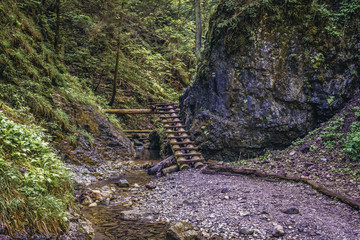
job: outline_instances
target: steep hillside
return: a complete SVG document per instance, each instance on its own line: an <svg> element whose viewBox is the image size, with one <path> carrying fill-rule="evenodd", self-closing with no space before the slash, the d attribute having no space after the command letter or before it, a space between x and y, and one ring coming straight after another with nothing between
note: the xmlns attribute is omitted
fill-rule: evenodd
<svg viewBox="0 0 360 240"><path fill-rule="evenodd" d="M74 203L74 199L70 196L73 191L70 178L81 181L83 172L90 179L96 180L96 176L106 177L110 174L121 172L124 161L133 159L134 155L133 145L122 132L122 127L137 128L152 126L151 119L143 117L118 117L105 115L102 108L145 108L149 102L166 101L177 101L179 94L191 80L195 67L193 5L191 1L183 1L176 5L171 1L85 1L47 0L15 1L5 0L0 2L0 119L20 130L16 134L16 144L5 140L6 133L0 132L0 160L2 165L1 174L8 187L0 189L1 204L0 215L0 234L14 235L26 232L23 238L28 238L32 234L46 234L63 233L80 219L70 221L64 214ZM31 134L51 143L40 151L46 153L45 160L30 158L33 154L21 149L23 142L34 142ZM108 105L114 91L115 66L118 66L116 84L116 94L112 106ZM15 148L19 146L20 160L13 164L12 154L17 154ZM46 134L31 132L29 128L45 129ZM66 169L59 160L63 160L74 169ZM22 211L18 218L9 219L9 214L13 215ZM39 183L33 190L27 184ZM76 178L67 174L75 169ZM54 171L59 171L59 175L52 179ZM51 172L42 174L41 167ZM33 200L36 194L40 196L38 202ZM19 202L12 200L20 195ZM215 4L209 4L206 9L210 9ZM8 195L9 188L14 194ZM58 189L59 185L63 185L64 189ZM44 166L50 163L49 170ZM45 203L43 197L50 200Z"/></svg>
<svg viewBox="0 0 360 240"><path fill-rule="evenodd" d="M358 1L346 0L336 2L303 0L283 1L272 0L252 1L238 1L229 0L221 2L212 18L202 63L198 71L195 83L188 88L180 98L188 126L204 151L211 158L234 160L242 153L260 153L265 149L277 149L286 147L295 139L304 135L337 112L350 100L359 87L360 57L359 34L360 30L359 17L360 5Z"/></svg>

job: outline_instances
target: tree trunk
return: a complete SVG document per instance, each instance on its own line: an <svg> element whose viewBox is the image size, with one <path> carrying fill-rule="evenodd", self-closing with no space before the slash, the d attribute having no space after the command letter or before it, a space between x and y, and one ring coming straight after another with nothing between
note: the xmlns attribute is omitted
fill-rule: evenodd
<svg viewBox="0 0 360 240"><path fill-rule="evenodd" d="M181 0L179 0L178 5L178 17L177 15L178 21L180 19L180 15L181 5Z"/></svg>
<svg viewBox="0 0 360 240"><path fill-rule="evenodd" d="M117 91L117 80L118 76L119 64L121 49L121 45L120 34L121 34L120 32L118 38L117 51L115 68L115 72L113 82L113 91L110 103L108 104L111 106L112 106L115 100L116 95ZM125 0L122 1L121 10L121 14L119 27L120 31L121 31L123 20L124 13L123 12L124 7L125 3Z"/></svg>
<svg viewBox="0 0 360 240"><path fill-rule="evenodd" d="M119 63L121 47L120 46L120 39L118 40L117 53L116 57L115 72L113 82L113 89L111 101L110 101L109 105L112 106L115 100L117 89L117 81L118 75Z"/></svg>
<svg viewBox="0 0 360 240"><path fill-rule="evenodd" d="M55 38L54 47L56 54L59 54L60 50L59 45L60 39L60 12L61 0L56 0L55 6L56 14L56 23L55 34Z"/></svg>
<svg viewBox="0 0 360 240"><path fill-rule="evenodd" d="M200 4L200 0L194 0L195 8L195 16L196 28L195 45L195 51L198 58L199 56L199 55L201 47L202 28L201 21L201 13Z"/></svg>

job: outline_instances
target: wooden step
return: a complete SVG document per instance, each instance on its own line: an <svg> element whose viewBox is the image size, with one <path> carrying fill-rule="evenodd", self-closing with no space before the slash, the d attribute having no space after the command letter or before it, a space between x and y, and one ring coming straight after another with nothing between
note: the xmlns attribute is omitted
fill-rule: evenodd
<svg viewBox="0 0 360 240"><path fill-rule="evenodd" d="M176 105L177 106L180 104L176 103L172 103L165 102L161 103L149 103L149 105L156 106L171 106Z"/></svg>
<svg viewBox="0 0 360 240"><path fill-rule="evenodd" d="M192 141L187 142L183 141L179 141L181 142L171 143L169 144L176 145L187 145L192 144L190 145L196 144Z"/></svg>
<svg viewBox="0 0 360 240"><path fill-rule="evenodd" d="M163 119L174 118L179 118L178 114L177 116L161 116L159 117Z"/></svg>
<svg viewBox="0 0 360 240"><path fill-rule="evenodd" d="M189 133L185 130L177 131L167 130L166 129L165 133L168 134L184 133Z"/></svg>
<svg viewBox="0 0 360 240"><path fill-rule="evenodd" d="M185 157L198 156L202 156L202 154L200 153L175 153L175 157Z"/></svg>
<svg viewBox="0 0 360 240"><path fill-rule="evenodd" d="M187 136L167 136L168 139L188 139L191 137Z"/></svg>
<svg viewBox="0 0 360 240"><path fill-rule="evenodd" d="M204 162L204 159L199 159L195 160L189 159L187 160L177 160L178 164L195 163L198 162Z"/></svg>
<svg viewBox="0 0 360 240"><path fill-rule="evenodd" d="M179 125L179 126L174 125L172 126L164 126L164 128L184 128L187 126L183 125Z"/></svg>
<svg viewBox="0 0 360 240"><path fill-rule="evenodd" d="M180 112L178 111L174 111L176 110L172 111L156 111L156 113L161 114L171 114L176 113L177 114Z"/></svg>
<svg viewBox="0 0 360 240"><path fill-rule="evenodd" d="M173 151L186 150L198 150L198 147L173 147ZM178 145L180 144L175 144Z"/></svg>
<svg viewBox="0 0 360 240"><path fill-rule="evenodd" d="M170 121L163 120L161 123L165 124L168 123L181 123L184 121L180 120L176 120Z"/></svg>

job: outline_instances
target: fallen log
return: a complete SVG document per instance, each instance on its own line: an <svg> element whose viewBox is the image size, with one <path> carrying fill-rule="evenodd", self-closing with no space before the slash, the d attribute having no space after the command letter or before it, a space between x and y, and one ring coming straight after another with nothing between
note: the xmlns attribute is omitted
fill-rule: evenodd
<svg viewBox="0 0 360 240"><path fill-rule="evenodd" d="M247 175L264 178L274 178L282 180L286 180L298 182L302 182L309 185L316 190L332 198L338 199L340 201L348 205L357 210L360 210L360 201L347 196L338 192L333 191L305 177L292 176L288 176L283 174L269 174L265 172L254 169L241 168L237 168L229 166L221 165L207 165L201 172L202 174L221 175L232 176Z"/></svg>
<svg viewBox="0 0 360 240"><path fill-rule="evenodd" d="M165 168L169 167L170 166L174 163L174 157L173 155L163 160L159 163L155 165L149 169L148 170L147 174L150 175L155 175L160 172Z"/></svg>
<svg viewBox="0 0 360 240"><path fill-rule="evenodd" d="M175 172L179 170L179 167L177 165L174 165L170 166L166 168L162 169L162 174L164 175Z"/></svg>

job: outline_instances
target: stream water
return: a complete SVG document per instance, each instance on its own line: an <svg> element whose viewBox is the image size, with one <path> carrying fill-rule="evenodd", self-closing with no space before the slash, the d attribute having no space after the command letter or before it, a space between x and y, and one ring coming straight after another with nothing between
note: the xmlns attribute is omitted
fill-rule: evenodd
<svg viewBox="0 0 360 240"><path fill-rule="evenodd" d="M95 207L84 207L83 212L87 219L88 219L92 222L95 233L95 240L121 239L123 240L156 239L165 239L166 230L168 229L168 225L164 223L154 223L147 220L135 220L126 218L121 212L125 210L129 210L133 207L121 203L114 206L99 205ZM141 191L135 189L144 189L145 184L151 181L152 176L148 176L144 170L132 170L125 175L98 182L88 187L91 188L100 188L104 186L114 186L114 183L119 181L119 179L126 179L130 185L129 189L117 189L120 199L128 197L136 201L136 195L141 194ZM158 151L151 150L143 148L138 148L135 163L140 166L149 163L154 164L160 161L160 156ZM138 187L134 188L135 187L137 183Z"/></svg>

